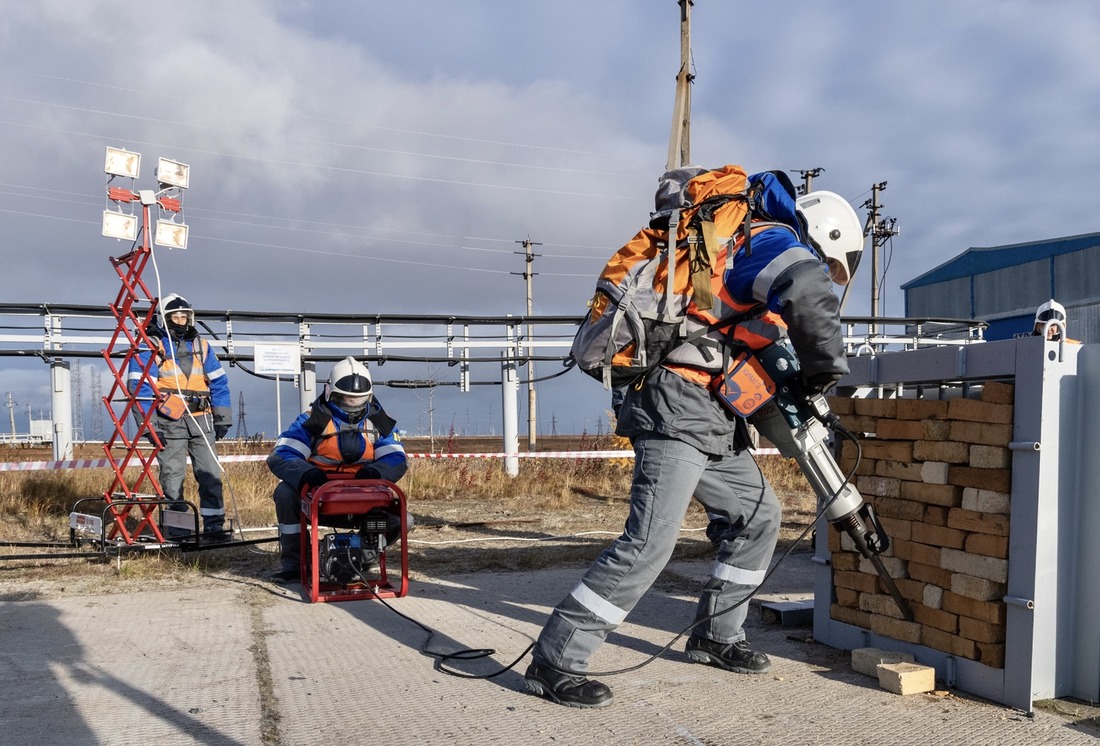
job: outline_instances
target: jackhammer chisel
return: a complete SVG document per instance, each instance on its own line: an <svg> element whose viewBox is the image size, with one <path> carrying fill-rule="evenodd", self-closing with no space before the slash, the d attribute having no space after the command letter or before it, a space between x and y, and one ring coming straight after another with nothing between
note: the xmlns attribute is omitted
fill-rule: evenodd
<svg viewBox="0 0 1100 746"><path fill-rule="evenodd" d="M788 343L776 343L757 353L758 360L776 385L775 396L751 415L750 421L784 456L795 460L816 494L825 519L838 530L850 536L861 555L872 563L888 591L907 620L914 620L912 611L883 564L880 555L889 549L890 541L872 507L846 479L829 449L830 430L843 432L843 427L820 393L807 394L800 382L798 360Z"/></svg>

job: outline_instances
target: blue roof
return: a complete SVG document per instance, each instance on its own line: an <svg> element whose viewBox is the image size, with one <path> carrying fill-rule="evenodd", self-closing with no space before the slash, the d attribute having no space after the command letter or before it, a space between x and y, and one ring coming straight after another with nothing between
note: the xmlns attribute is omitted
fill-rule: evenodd
<svg viewBox="0 0 1100 746"><path fill-rule="evenodd" d="M1037 260L1074 252L1100 245L1100 232L1081 235L994 247L972 247L956 257L900 286L902 290L929 285L984 273Z"/></svg>

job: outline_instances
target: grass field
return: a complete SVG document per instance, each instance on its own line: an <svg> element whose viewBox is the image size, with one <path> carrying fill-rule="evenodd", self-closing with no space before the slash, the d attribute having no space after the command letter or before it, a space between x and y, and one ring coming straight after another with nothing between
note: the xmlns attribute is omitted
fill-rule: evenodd
<svg viewBox="0 0 1100 746"><path fill-rule="evenodd" d="M408 497L408 508L418 526L410 540L411 568L426 571L439 567L468 569L519 569L557 563L588 563L621 530L627 512L632 458L520 458L518 477L506 476L500 458L413 458L400 487ZM102 496L113 480L110 468L0 471L0 557L28 551L2 545L6 542L68 541L68 515L78 500ZM133 555L116 565L112 582L153 578L175 580L191 575L230 570L244 576L265 577L274 564L274 544L186 554L171 550ZM277 481L261 461L225 462L224 477L227 513L240 529L270 528L276 523L271 493ZM814 515L814 501L794 463L774 456L757 459L785 506L782 542L802 534ZM103 566L68 560L12 560L0 563L0 582L41 579L74 579L82 575L103 576ZM538 451L629 450L626 442L607 435L602 439L541 439ZM697 504L688 512L680 556L700 556L712 551L701 530L707 519ZM436 452L481 453L499 451L499 440L466 439L437 445ZM228 441L219 444L220 455L266 454L269 445ZM0 461L49 461L49 452L7 448L0 452ZM77 458L105 458L101 445L78 448ZM412 455L429 452L428 443L413 440L405 444ZM188 477L184 498L198 504L194 480ZM127 480L136 479L137 469L128 470Z"/></svg>

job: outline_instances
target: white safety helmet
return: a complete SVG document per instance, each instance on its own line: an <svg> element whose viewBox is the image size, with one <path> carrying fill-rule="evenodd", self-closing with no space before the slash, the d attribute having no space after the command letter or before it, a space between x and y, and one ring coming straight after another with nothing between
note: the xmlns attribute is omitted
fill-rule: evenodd
<svg viewBox="0 0 1100 746"><path fill-rule="evenodd" d="M863 226L851 205L838 194L827 191L813 191L796 199L797 208L805 221L809 242L827 264L833 281L840 285L847 285L851 280L861 257L864 245Z"/></svg>
<svg viewBox="0 0 1100 746"><path fill-rule="evenodd" d="M193 340L198 336L194 325L195 321L195 313L189 301L180 295L174 293L168 295L163 301L161 307L167 331L171 338L180 341L188 341ZM173 315L181 313L187 314L184 323L179 323L173 319Z"/></svg>
<svg viewBox="0 0 1100 746"><path fill-rule="evenodd" d="M1039 306L1036 312L1034 322L1034 333L1041 334L1047 323L1053 321L1058 322L1064 327L1067 320L1066 309L1053 298ZM1058 339L1057 335L1053 339ZM1054 333L1058 335L1058 331Z"/></svg>
<svg viewBox="0 0 1100 746"><path fill-rule="evenodd" d="M350 356L335 364L330 375L327 400L354 419L364 413L373 396L371 375L367 367Z"/></svg>
<svg viewBox="0 0 1100 746"><path fill-rule="evenodd" d="M187 299L178 294L172 293L163 300L162 307L165 318L171 323L170 317L175 313L184 312L188 315L188 320L186 326L193 326L195 317L193 307Z"/></svg>

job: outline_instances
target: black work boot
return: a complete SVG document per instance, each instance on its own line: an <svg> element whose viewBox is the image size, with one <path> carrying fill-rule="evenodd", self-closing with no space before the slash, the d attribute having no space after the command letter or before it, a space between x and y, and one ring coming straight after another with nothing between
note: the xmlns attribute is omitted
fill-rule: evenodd
<svg viewBox="0 0 1100 746"><path fill-rule="evenodd" d="M685 651L690 660L715 666L731 671L756 674L768 672L772 665L769 658L764 654L752 651L746 639L726 644L715 642L699 636L692 636L687 641Z"/></svg>
<svg viewBox="0 0 1100 746"><path fill-rule="evenodd" d="M275 582L284 583L301 582L301 569L300 536L296 534L284 534L279 537L281 556L280 570L274 573L272 577Z"/></svg>
<svg viewBox="0 0 1100 746"><path fill-rule="evenodd" d="M223 525L212 525L205 527L201 537L202 541L208 543L225 543L232 540L232 532L225 529Z"/></svg>
<svg viewBox="0 0 1100 746"><path fill-rule="evenodd" d="M531 663L525 674L526 687L528 692L562 705L581 708L598 708L610 705L614 699L610 689L601 682L590 680L585 676L564 674L536 661Z"/></svg>

